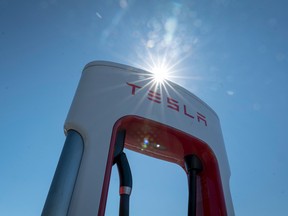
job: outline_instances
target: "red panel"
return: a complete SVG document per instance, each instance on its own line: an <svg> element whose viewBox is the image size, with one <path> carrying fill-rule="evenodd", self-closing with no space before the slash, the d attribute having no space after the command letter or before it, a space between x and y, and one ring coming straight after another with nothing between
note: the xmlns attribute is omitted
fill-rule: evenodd
<svg viewBox="0 0 288 216"><path fill-rule="evenodd" d="M98 211L104 214L97 214L100 215L104 215L111 170L113 158L113 152L116 135L116 131L119 129L125 129L126 131L125 147L131 150L153 157L178 164L185 170L184 160L184 156L191 154L194 154L198 156L202 162L203 166L203 170L199 175L198 182L199 182L197 191L202 193L197 193L197 216L222 216L227 215L220 175L217 160L209 146L204 142L190 135L171 127L149 120L135 116L127 116L122 118L115 124L113 133L112 134L109 157L107 164L106 171L101 200L101 210Z"/></svg>
<svg viewBox="0 0 288 216"><path fill-rule="evenodd" d="M117 132L120 127L121 121L117 121L114 126L113 129L110 144L108 156L105 173L101 196L100 202L100 206L98 210L98 216L103 216L105 215L105 211L108 193L109 186L111 173L112 166L113 162L114 148L116 140Z"/></svg>

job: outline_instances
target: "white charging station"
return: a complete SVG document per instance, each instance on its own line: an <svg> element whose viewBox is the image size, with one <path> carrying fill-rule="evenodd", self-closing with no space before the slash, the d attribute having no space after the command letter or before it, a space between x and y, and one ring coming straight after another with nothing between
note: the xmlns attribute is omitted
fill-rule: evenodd
<svg viewBox="0 0 288 216"><path fill-rule="evenodd" d="M191 170L191 175L188 179L196 179L189 187L195 195L190 198L195 205L188 215L203 215L207 216L234 215L234 211L229 187L230 171L219 120L215 112L206 104L194 95L173 82L167 81L163 84L155 83L151 73L137 68L110 62L94 61L85 66L64 126L67 137L47 198L42 215L101 216L105 215L105 209L111 171L113 163L117 133L124 131L123 143L125 148L153 157L178 164L188 175ZM192 155L197 158L196 162L188 157ZM195 164L196 172L192 171ZM197 165L198 161L201 165Z"/></svg>

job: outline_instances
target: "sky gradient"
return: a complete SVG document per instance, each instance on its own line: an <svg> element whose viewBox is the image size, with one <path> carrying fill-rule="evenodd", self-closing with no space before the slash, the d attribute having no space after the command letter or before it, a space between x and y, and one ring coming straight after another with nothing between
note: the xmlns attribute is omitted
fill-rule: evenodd
<svg viewBox="0 0 288 216"><path fill-rule="evenodd" d="M215 110L220 119L231 171L231 191L236 215L251 216L286 215L288 211L288 173L287 169L288 95L288 4L285 0L243 1L220 0L188 1L125 1L90 1L45 0L39 1L0 0L0 146L0 171L1 175L0 194L0 215L12 216L17 215L27 216L40 215L50 186L65 139L63 125L79 81L83 67L89 62L95 60L107 60L147 69L154 63L164 62L171 66L171 80L181 85L199 97ZM186 175L178 166L127 151L128 158L131 166L134 184L131 200L131 215L187 215L187 182ZM113 167L106 211L106 215L118 215L118 174Z"/></svg>

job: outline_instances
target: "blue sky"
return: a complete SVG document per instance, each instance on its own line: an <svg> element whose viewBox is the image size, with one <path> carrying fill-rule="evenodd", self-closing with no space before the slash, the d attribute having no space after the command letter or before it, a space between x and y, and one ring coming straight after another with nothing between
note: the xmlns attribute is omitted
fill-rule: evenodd
<svg viewBox="0 0 288 216"><path fill-rule="evenodd" d="M216 0L194 1L89 1L44 0L40 1L0 0L0 144L0 171L1 175L0 194L0 215L40 215L65 140L63 125L83 69L84 65L93 60L107 60L144 68L151 63L150 53L154 60L166 57L168 62L176 63L172 80L188 89L210 105L217 113L220 119L231 171L231 191L236 215L254 216L287 215L288 185L287 157L288 105L288 17L287 10L288 4L285 0L243 1ZM187 215L187 185L185 173L178 166L127 151L132 170L134 185L131 200L131 215ZM113 169L106 211L107 215L117 215L118 193L118 173Z"/></svg>

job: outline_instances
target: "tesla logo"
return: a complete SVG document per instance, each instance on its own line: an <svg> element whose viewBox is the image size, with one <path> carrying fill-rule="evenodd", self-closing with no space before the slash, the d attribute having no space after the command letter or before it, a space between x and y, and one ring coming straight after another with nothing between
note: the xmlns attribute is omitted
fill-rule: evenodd
<svg viewBox="0 0 288 216"><path fill-rule="evenodd" d="M191 111L189 111L189 106L188 108L185 104L181 105L176 99L169 97L165 97L164 99L160 93L150 89L147 93L147 99L158 104L165 103L166 103L166 107L175 111L181 113L191 119L195 120L200 123L203 123L206 127L207 125L206 117L202 114L198 112L194 113L191 113ZM131 87L131 93L132 95L136 95L137 90L141 89L143 87L130 83L127 82L127 85Z"/></svg>

